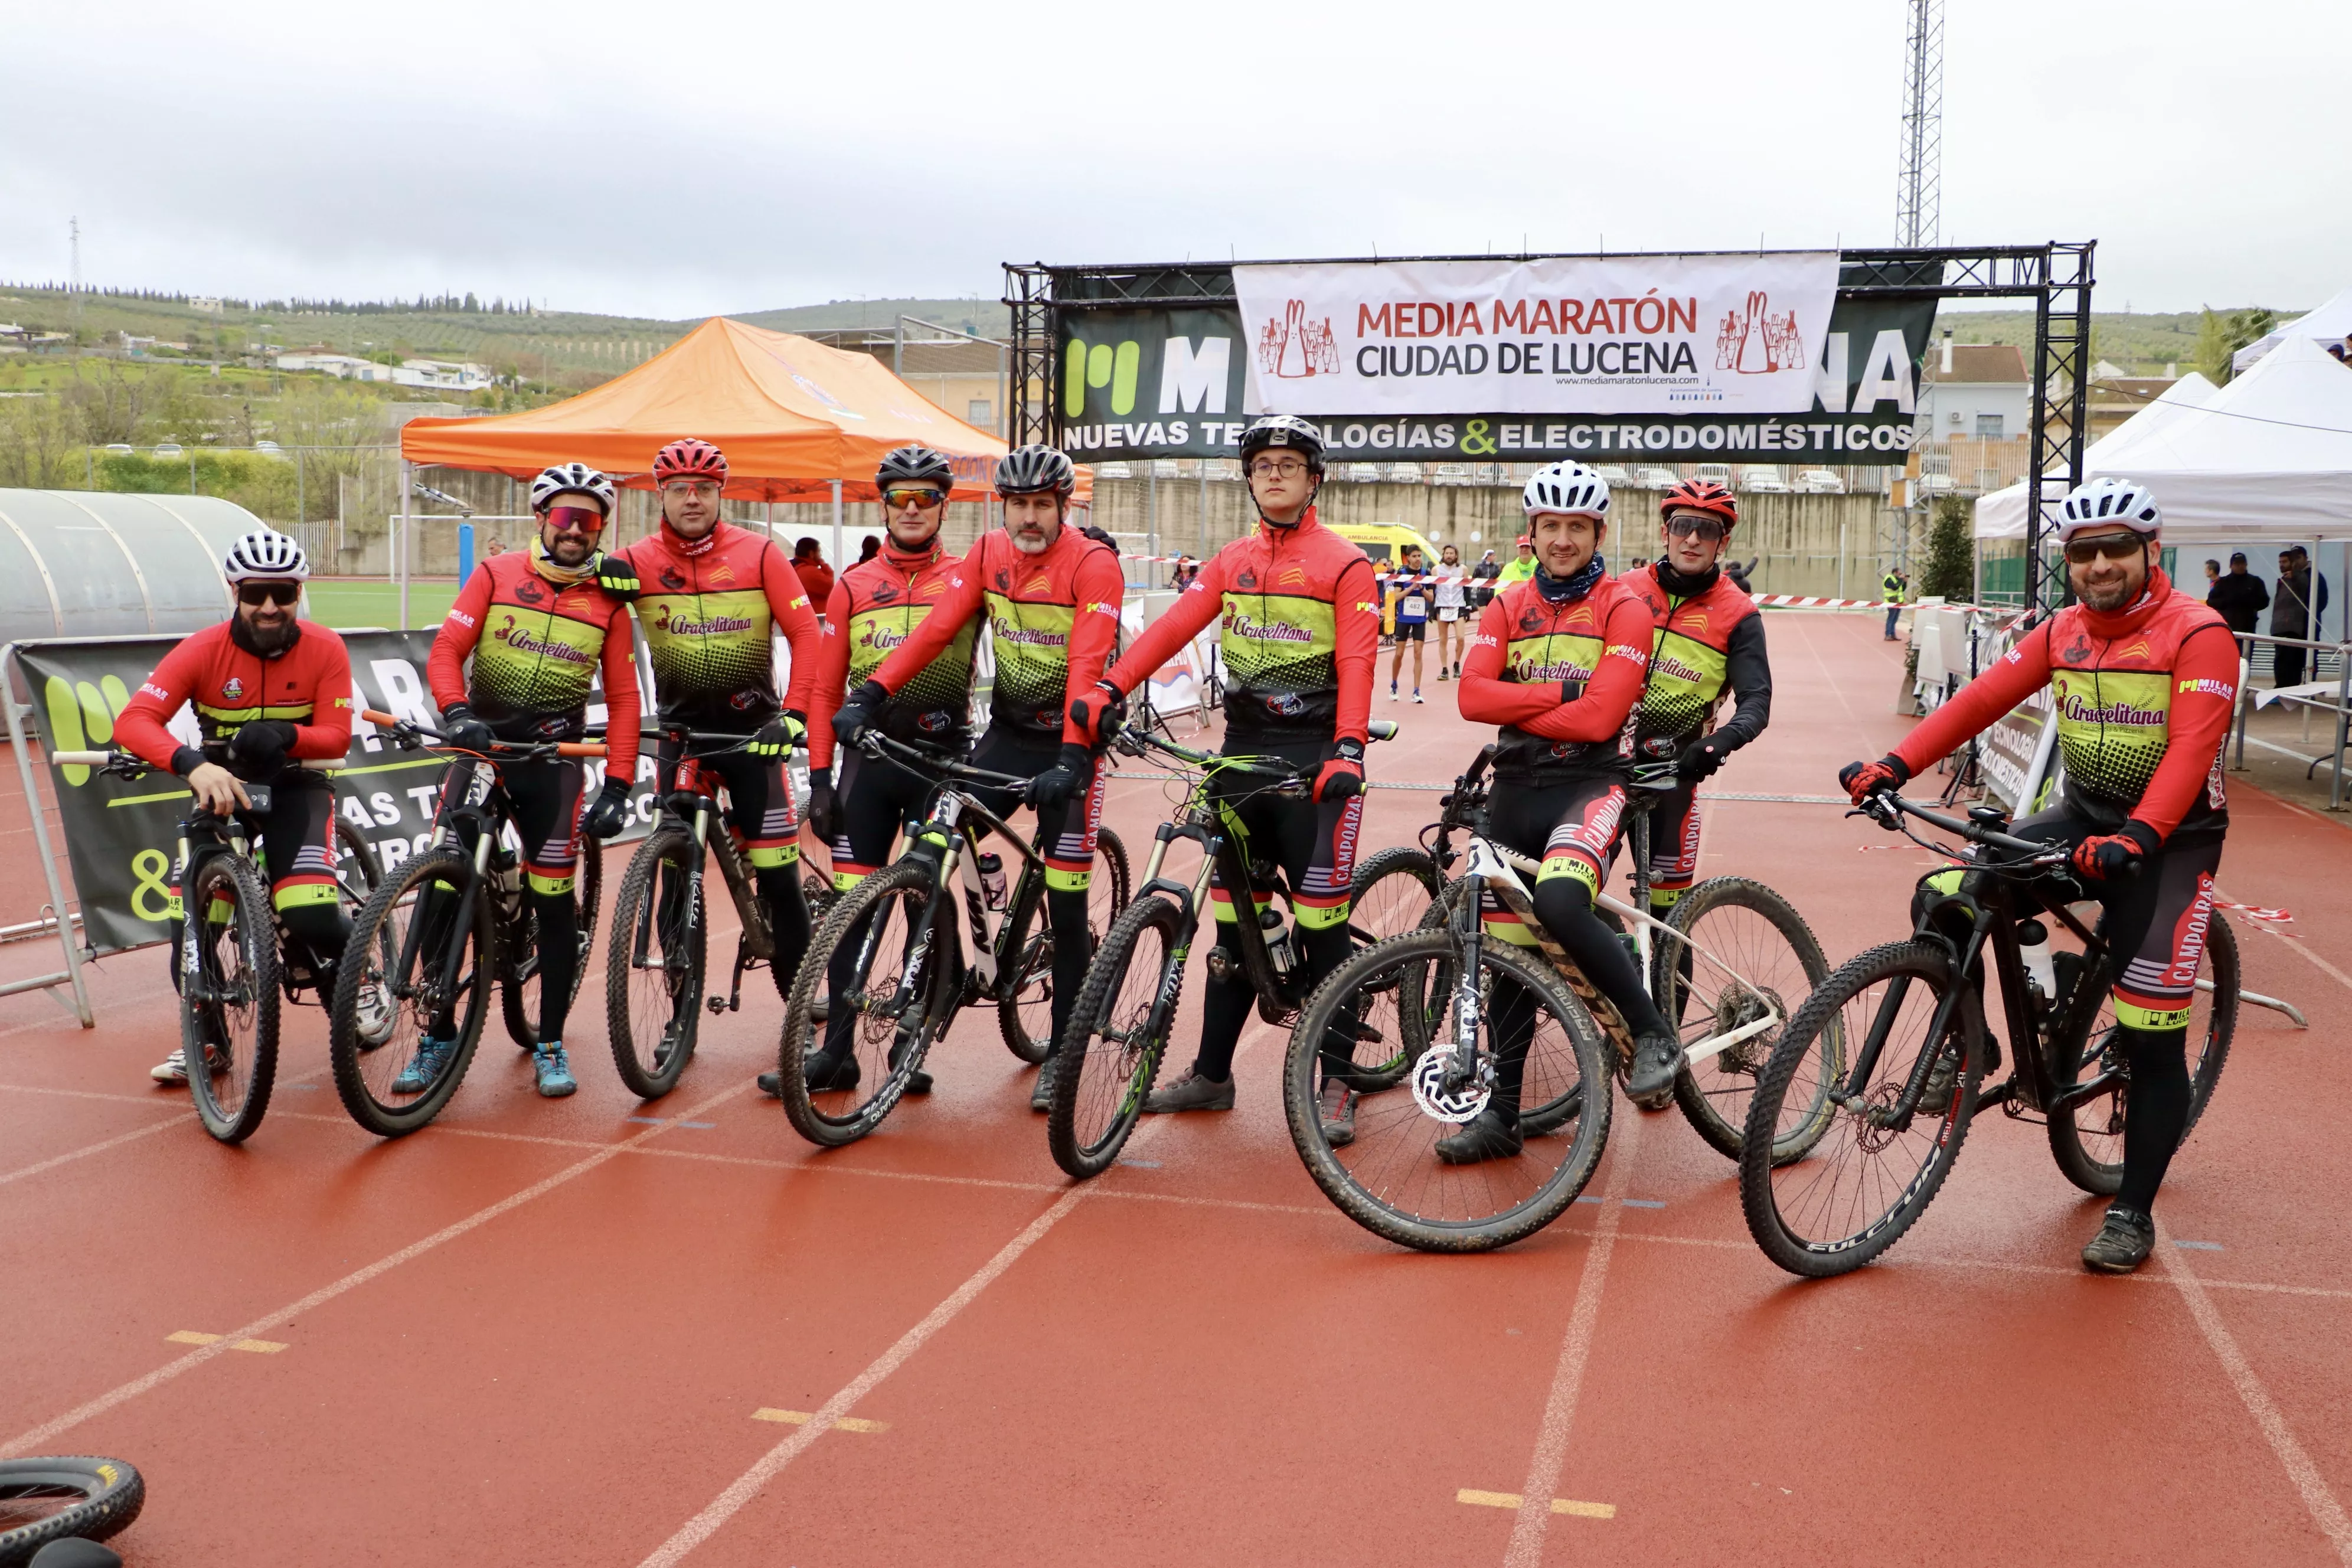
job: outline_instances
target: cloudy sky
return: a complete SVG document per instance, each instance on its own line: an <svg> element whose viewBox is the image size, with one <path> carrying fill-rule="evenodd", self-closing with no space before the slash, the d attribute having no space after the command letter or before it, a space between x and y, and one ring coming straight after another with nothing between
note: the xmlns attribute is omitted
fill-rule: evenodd
<svg viewBox="0 0 2352 1568"><path fill-rule="evenodd" d="M348 7L242 0L214 8L111 0L100 28L83 6L11 7L9 89L0 99L0 278L63 278L69 216L82 221L84 275L93 282L262 297L293 293L362 298L469 289L585 310L679 317L860 297L998 294L1001 260L1099 261L1533 249L1706 248L1892 241L1905 15L1902 0L1657 0L1623 7L1496 0L1482 5L554 5L501 0ZM2352 6L2342 0L2135 1L1948 0L1943 234L1955 243L2096 237L2103 309L2315 303L2352 280Z"/></svg>

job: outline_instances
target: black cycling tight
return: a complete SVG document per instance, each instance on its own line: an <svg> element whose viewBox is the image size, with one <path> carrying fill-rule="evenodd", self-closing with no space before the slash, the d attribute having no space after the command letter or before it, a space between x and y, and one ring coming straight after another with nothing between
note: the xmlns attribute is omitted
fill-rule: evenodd
<svg viewBox="0 0 2352 1568"><path fill-rule="evenodd" d="M2192 1089L2186 1063L2186 1028L2154 1031L2122 1026L2115 1037L2126 1055L2130 1075L2126 1097L2124 1172L2116 1204L2151 1214L2154 1197L2186 1130Z"/></svg>

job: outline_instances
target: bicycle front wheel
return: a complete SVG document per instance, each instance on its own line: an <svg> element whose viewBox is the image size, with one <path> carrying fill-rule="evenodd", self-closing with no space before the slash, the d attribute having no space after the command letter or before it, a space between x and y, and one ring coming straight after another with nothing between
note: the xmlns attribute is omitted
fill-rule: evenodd
<svg viewBox="0 0 2352 1568"><path fill-rule="evenodd" d="M1958 983L1948 953L1922 942L1903 942L1869 950L1841 967L1799 1007L1764 1066L1750 1100L1739 1165L1743 1210L1752 1236L1769 1259L1793 1274L1818 1278L1844 1273L1869 1262L1902 1236L1930 1203L1951 1168L1972 1120L1981 1067L1982 1025L1973 992L1963 992L1939 1039L1927 1038L1938 1006ZM1896 1115L1922 1055L1931 1056L1915 1110ZM1866 1080L1848 1095L1853 1064L1879 1041ZM1802 1144L1804 1157L1783 1162L1777 1151Z"/></svg>
<svg viewBox="0 0 2352 1568"><path fill-rule="evenodd" d="M2057 1030L2050 1048L2050 1073L2056 1086L2069 1085L2112 1069L2120 1074L2111 1087L2046 1119L2053 1157L2067 1179L2086 1193L2113 1197L2122 1181L2129 1080L2127 1064L2116 1044L2111 960L2105 956L2085 967L2071 998L2070 1021ZM2186 1037L2191 1094L2182 1139L2194 1126L2210 1100L2232 1040L2240 999L2240 956L2233 931L2217 910L2210 925Z"/></svg>
<svg viewBox="0 0 2352 1568"><path fill-rule="evenodd" d="M1378 851L1357 868L1352 885L1349 930L1351 953L1360 952L1384 941L1425 927L1444 926L1446 917L1439 900L1444 885L1432 857L1418 848L1393 847ZM1386 1059L1356 1064L1356 1087L1367 1090L1394 1087L1411 1068L1412 1054L1401 1050ZM1398 971L1392 979L1425 998L1433 970Z"/></svg>
<svg viewBox="0 0 2352 1568"><path fill-rule="evenodd" d="M1111 1166L1130 1134L1164 1058L1168 1024L1176 1010L1172 994L1163 1013L1158 1005L1181 941L1182 912L1172 900L1155 893L1125 909L1095 954L1063 1040L1047 1122L1049 1149L1058 1167L1076 1179L1088 1179Z"/></svg>
<svg viewBox="0 0 2352 1568"><path fill-rule="evenodd" d="M0 1459L0 1568L29 1563L46 1544L69 1538L102 1542L128 1528L140 1516L144 1501L144 1480L136 1468L118 1459L86 1457Z"/></svg>
<svg viewBox="0 0 2352 1568"><path fill-rule="evenodd" d="M1003 950L1018 967L1001 985L999 1007L1000 1032L1009 1050L1024 1063L1041 1064L1055 1047L1052 1029L1055 945L1045 893L1036 889L1009 917ZM1131 895L1131 870L1122 840L1108 827L1098 830L1096 860L1087 889L1089 957L1098 949Z"/></svg>
<svg viewBox="0 0 2352 1568"><path fill-rule="evenodd" d="M1759 1074L1797 1008L1829 975L1819 942L1800 913L1776 891L1747 878L1711 878L1691 889L1677 901L1667 923L1717 960L1711 963L1683 942L1662 937L1653 951L1652 994L1685 1047L1778 1017L1780 1026L1748 1037L1677 1074L1675 1097L1685 1118L1709 1145L1735 1162L1740 1154L1748 1105ZM1791 1140L1773 1151L1778 1163L1800 1157L1827 1121L1818 1117L1794 1119Z"/></svg>
<svg viewBox="0 0 2352 1568"><path fill-rule="evenodd" d="M1485 937L1468 952L1451 931L1423 931L1390 940L1348 959L1308 1000L1286 1053L1285 1101L1292 1139L1311 1177L1345 1214L1383 1238L1430 1252L1488 1250L1532 1236L1564 1212L1589 1181L1604 1148L1612 1104L1600 1032L1559 979L1543 964ZM1366 1094L1356 1105L1352 1137L1335 1144L1324 1127L1319 1099L1327 1042L1353 1042L1361 1055L1414 1057L1408 1086ZM1461 975L1465 963L1476 965L1475 1058L1466 1078L1454 1070L1456 1022L1465 984L1427 992L1427 1016L1417 1016L1411 1003L1423 974ZM1573 1106L1538 1131L1517 1114L1521 1104Z"/></svg>
<svg viewBox="0 0 2352 1568"><path fill-rule="evenodd" d="M619 884L604 976L608 1033L618 1075L632 1092L647 1100L661 1098L674 1087L692 1055L698 1039L707 952L706 908L692 874L703 849L690 832L673 824L661 826L637 847Z"/></svg>
<svg viewBox="0 0 2352 1568"><path fill-rule="evenodd" d="M180 952L182 1044L195 1110L207 1132L224 1143L240 1143L259 1127L271 1097L277 1058L279 1014L279 968L270 894L250 860L226 851L205 859L184 893L189 917L182 932Z"/></svg>
<svg viewBox="0 0 2352 1568"><path fill-rule="evenodd" d="M544 1018L538 921L531 900L525 896L518 921L508 936L514 961L500 983L502 1017L510 1040L525 1053L535 1049L539 1042L538 1027ZM602 842L583 834L573 889L577 952L568 1006L577 1000L587 972L601 900Z"/></svg>
<svg viewBox="0 0 2352 1568"><path fill-rule="evenodd" d="M411 858L388 875L356 919L341 963L330 1021L329 1051L339 1096L354 1121L381 1137L402 1136L429 1123L449 1100L467 1070L487 1019L489 991L497 970L497 936L488 887L474 879L470 857L453 846ZM464 942L456 946L457 927L469 900L473 907Z"/></svg>
<svg viewBox="0 0 2352 1568"><path fill-rule="evenodd" d="M795 1130L821 1147L841 1147L868 1134L887 1118L956 1007L952 956L959 942L951 902L942 905L926 940L919 935L936 892L937 865L923 860L899 860L840 897L812 940L786 1006L779 1058L781 1099ZM827 987L833 958L842 951L848 954L849 984ZM821 1044L839 1034L846 1037L841 1058L825 1055ZM811 1089L810 1062L824 1062L824 1086ZM820 992L829 990L825 1020L814 1016Z"/></svg>

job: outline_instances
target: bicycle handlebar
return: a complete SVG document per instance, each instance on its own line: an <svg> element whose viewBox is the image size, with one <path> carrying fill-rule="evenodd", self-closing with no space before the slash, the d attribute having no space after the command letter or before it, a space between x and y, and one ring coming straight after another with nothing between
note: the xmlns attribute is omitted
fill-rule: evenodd
<svg viewBox="0 0 2352 1568"><path fill-rule="evenodd" d="M941 774L963 779L988 787L1024 790L1032 781L1027 778L975 768L962 760L930 752L893 738L877 731L869 730L859 737L856 747L868 755L913 769L929 769Z"/></svg>
<svg viewBox="0 0 2352 1568"><path fill-rule="evenodd" d="M602 759L607 757L607 746L600 742L525 742L494 741L495 752L510 758L549 755ZM424 737L446 746L451 744L440 731L377 710L362 710L360 715L377 726L392 730L396 738L405 736Z"/></svg>
<svg viewBox="0 0 2352 1568"><path fill-rule="evenodd" d="M2059 865L2069 858L2065 847L2020 838L1966 819L1953 817L1927 809L1887 790L1868 796L1862 809L1891 831L1896 828L1900 816L1908 815L1945 831L1954 833L1972 842L2021 853L2035 860Z"/></svg>
<svg viewBox="0 0 2352 1568"><path fill-rule="evenodd" d="M104 770L115 764L119 759L147 772L165 771L127 751L112 750L58 751L51 753L51 762L57 765L79 765ZM327 772L340 771L347 766L346 758L298 759L298 765L313 771Z"/></svg>

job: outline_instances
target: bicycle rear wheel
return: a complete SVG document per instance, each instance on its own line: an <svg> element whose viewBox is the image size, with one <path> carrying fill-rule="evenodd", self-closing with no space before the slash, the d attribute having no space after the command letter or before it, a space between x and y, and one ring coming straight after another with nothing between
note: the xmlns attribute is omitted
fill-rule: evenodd
<svg viewBox="0 0 2352 1568"><path fill-rule="evenodd" d="M140 1516L144 1501L144 1481L137 1468L121 1460L91 1457L0 1459L0 1568L20 1568L49 1542L73 1538L102 1542L127 1528Z"/></svg>
<svg viewBox="0 0 2352 1568"><path fill-rule="evenodd" d="M530 898L524 897L519 917L505 944L515 957L500 984L501 1011L508 1036L521 1051L530 1052L538 1046L538 1025L543 1019L537 916ZM581 840L573 893L577 935L577 955L572 988L572 1001L576 1003L586 975L601 900L601 842L583 834Z"/></svg>
<svg viewBox="0 0 2352 1568"><path fill-rule="evenodd" d="M1293 1143L1318 1184L1349 1217L1388 1240L1427 1251L1474 1252L1509 1244L1537 1232L1564 1212L1590 1179L1605 1144L1612 1106L1600 1033L1557 975L1501 942L1483 937L1468 954L1451 931L1422 931L1388 941L1350 957L1308 999L1285 1058L1285 1101ZM1324 1133L1318 1097L1321 1047L1328 1031L1355 1034L1381 1055L1412 1054L1414 1079L1443 1070L1454 1050L1458 985L1428 994L1429 1016L1420 1019L1398 999L1412 995L1412 973L1459 974L1465 961L1477 965L1477 1084L1441 1120L1416 1085L1368 1095L1356 1107L1353 1140L1335 1148ZM1542 1132L1520 1125L1521 1147L1507 1155L1454 1163L1438 1145L1466 1130L1450 1116L1493 1104L1514 1055L1521 1061L1521 1104L1574 1103L1576 1109Z"/></svg>
<svg viewBox="0 0 2352 1568"><path fill-rule="evenodd" d="M2211 919L2198 978L2211 983L2214 990L2193 992L2188 1037L2190 1100L2182 1139L2201 1117L2227 1058L2239 1009L2240 956L2233 931L2218 910ZM2114 1196L2122 1181L2128 1082L2127 1071L2110 1088L2046 1119L2053 1157L2069 1181L2093 1195ZM2105 955L2084 967L2070 1002L2070 1022L2052 1040L2049 1065L2053 1083L2063 1086L2126 1064L2116 1046L2111 961Z"/></svg>
<svg viewBox="0 0 2352 1568"><path fill-rule="evenodd" d="M230 851L207 857L184 892L189 918L180 937L182 1046L195 1109L207 1132L225 1143L240 1143L257 1129L267 1110L274 1085L279 1016L279 964L269 891L250 861Z"/></svg>
<svg viewBox="0 0 2352 1568"><path fill-rule="evenodd" d="M1181 938L1182 911L1171 899L1154 893L1124 909L1093 957L1064 1040L1065 1057L1056 1069L1047 1126L1049 1149L1057 1165L1073 1178L1088 1179L1111 1166L1130 1134L1166 1053L1166 1018L1156 1030L1150 1025ZM1167 1018L1176 1011L1171 995Z"/></svg>
<svg viewBox="0 0 2352 1568"><path fill-rule="evenodd" d="M675 1087L697 1045L707 956L707 923L701 891L687 892L702 847L686 828L671 824L663 826L638 847L620 881L604 975L608 1034L617 1072L625 1084L643 1100L659 1099Z"/></svg>
<svg viewBox="0 0 2352 1568"><path fill-rule="evenodd" d="M1743 1207L1749 1231L1769 1259L1793 1274L1819 1278L1848 1272L1873 1259L1902 1236L1926 1208L1948 1175L1973 1118L1984 1036L1976 997L1965 990L1940 1040L1927 1040L1934 1013L1958 983L1948 954L1922 942L1903 942L1869 950L1842 966L1798 1008L1763 1068L1750 1100L1739 1165ZM1922 1055L1932 1049L1939 1059L1927 1065L1929 1093L1908 1116L1889 1121ZM1839 1103L1854 1060L1875 1032L1885 1040L1853 1103ZM1784 1163L1778 1151L1802 1144L1804 1157Z"/></svg>
<svg viewBox="0 0 2352 1568"><path fill-rule="evenodd" d="M795 1130L821 1147L840 1147L866 1136L885 1120L956 1008L952 956L959 942L952 901L943 901L926 943L917 952L917 933L936 891L937 865L929 861L902 859L870 877L839 899L813 939L787 1003L779 1055L781 1099ZM810 1090L807 1063L824 1050L820 1043L843 1018L847 1020L847 1061L856 1066L841 1087ZM822 1023L814 1016L819 994L825 989L832 956L846 944L853 954L854 981L827 997L828 1017Z"/></svg>
<svg viewBox="0 0 2352 1568"><path fill-rule="evenodd" d="M1651 993L1686 1046L1778 1015L1782 1026L1737 1042L1712 1058L1685 1067L1675 1081L1675 1099L1686 1120L1709 1145L1734 1161L1739 1157L1749 1100L1758 1076L1798 1005L1828 978L1829 969L1818 942L1800 913L1776 891L1749 879L1728 877L1702 881L1678 900L1667 922L1755 987L1751 991L1673 939L1660 938L1653 951ZM1793 1139L1773 1152L1782 1163L1805 1152L1807 1130L1816 1138L1827 1121L1800 1118L1792 1123Z"/></svg>
<svg viewBox="0 0 2352 1568"><path fill-rule="evenodd" d="M339 1097L356 1122L382 1137L400 1136L430 1123L461 1082L487 1020L489 990L498 969L498 943L488 888L474 879L470 856L452 846L412 858L389 874L361 912L346 947L331 1015L329 1049ZM362 985L378 986L390 1007L389 1019L362 1031L358 1003ZM470 898L474 909L464 945L453 954L450 950L459 915ZM436 1022L447 1032L430 1035Z"/></svg>
<svg viewBox="0 0 2352 1568"><path fill-rule="evenodd" d="M1044 891L1035 890L1009 916L1003 951L1017 954L1018 974L1003 984L999 1008L1000 1032L1009 1050L1024 1063L1041 1064L1055 1045L1052 1036L1054 942ZM1131 869L1122 841L1107 826L1098 830L1096 862L1088 886L1088 928L1092 951L1098 950L1131 895Z"/></svg>
<svg viewBox="0 0 2352 1568"><path fill-rule="evenodd" d="M1349 926L1351 952L1360 952L1391 937L1416 931L1436 908L1443 883L1432 857L1418 848L1392 847L1377 852L1357 868L1353 879ZM1412 1059L1402 1052L1384 1061L1357 1064L1356 1087L1366 1089L1388 1088L1402 1080ZM1399 979L1413 974L1425 981L1428 971L1400 972Z"/></svg>

